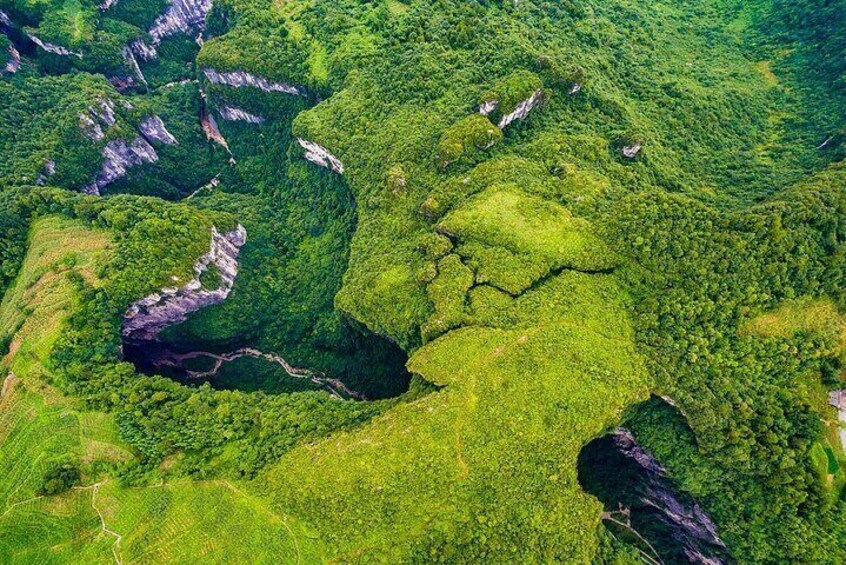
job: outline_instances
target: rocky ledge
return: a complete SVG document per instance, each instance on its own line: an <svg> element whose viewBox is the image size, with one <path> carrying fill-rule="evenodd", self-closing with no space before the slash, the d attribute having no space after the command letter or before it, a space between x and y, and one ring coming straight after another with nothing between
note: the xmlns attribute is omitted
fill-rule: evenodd
<svg viewBox="0 0 846 565"><path fill-rule="evenodd" d="M227 121L241 121L253 124L260 124L266 121L264 117L250 113L242 109L230 106L223 106L217 110L222 118Z"/></svg>
<svg viewBox="0 0 846 565"><path fill-rule="evenodd" d="M3 70L6 74L12 74L16 73L19 69L21 64L21 57L19 52L13 45L9 45L8 50L9 54L9 58Z"/></svg>
<svg viewBox="0 0 846 565"><path fill-rule="evenodd" d="M100 195L101 190L116 180L125 176L129 168L158 161L158 154L145 138L139 135L130 143L121 139L109 141L104 148L102 152L104 160L100 170L96 175L94 181L83 189L84 193L91 195Z"/></svg>
<svg viewBox="0 0 846 565"><path fill-rule="evenodd" d="M530 113L543 99L543 89L538 89L528 98L517 105L511 113L502 116L497 126L501 131L509 125L516 120L521 120L526 118ZM499 100L488 100L481 103L479 107L479 113L487 117L499 107Z"/></svg>
<svg viewBox="0 0 846 565"><path fill-rule="evenodd" d="M343 174L344 170L344 166L342 162L325 148L315 143L298 137L297 142L305 151L304 158L309 161L339 174Z"/></svg>
<svg viewBox="0 0 846 565"><path fill-rule="evenodd" d="M306 97L307 93L303 88L280 82L274 82L264 78L242 71L219 72L210 68L204 68L203 72L208 81L213 84L220 84L236 88L243 87L253 87L266 92L279 92Z"/></svg>
<svg viewBox="0 0 846 565"><path fill-rule="evenodd" d="M188 33L194 30L202 30L205 26L205 19L212 6L212 0L172 0L167 10L156 19L153 25L148 31L156 46L165 37L179 32Z"/></svg>
<svg viewBox="0 0 846 565"><path fill-rule="evenodd" d="M96 105L89 106L86 112L80 113L79 117L80 121L80 127L84 135L92 141L101 141L104 137L104 133L101 125L107 128L115 125L116 121L113 101L107 98L99 99Z"/></svg>
<svg viewBox="0 0 846 565"><path fill-rule="evenodd" d="M132 304L124 315L122 334L124 338L145 341L154 340L163 329L185 321L188 315L203 308L221 303L231 293L238 271L238 255L247 238L247 232L240 223L233 231L221 233L213 226L211 232L211 240L209 252L200 257L194 265L194 277L186 284L179 288L167 287ZM218 288L210 290L203 288L200 278L213 264L216 268L220 278Z"/></svg>
<svg viewBox="0 0 846 565"><path fill-rule="evenodd" d="M149 143L158 142L167 145L178 145L177 139L166 129L165 125L159 116L155 115L151 115L143 119L139 124L139 130Z"/></svg>

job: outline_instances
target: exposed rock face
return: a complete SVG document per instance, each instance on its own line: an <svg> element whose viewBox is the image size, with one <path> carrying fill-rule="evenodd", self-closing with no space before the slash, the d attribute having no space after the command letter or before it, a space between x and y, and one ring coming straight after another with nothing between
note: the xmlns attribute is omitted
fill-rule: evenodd
<svg viewBox="0 0 846 565"><path fill-rule="evenodd" d="M156 49L147 45L144 41L139 39L129 43L127 47L132 54L144 61L148 61L155 60L158 55Z"/></svg>
<svg viewBox="0 0 846 565"><path fill-rule="evenodd" d="M331 170L336 173L343 174L344 170L344 166L342 162L323 147L313 142L297 137L297 141L302 148L305 149L304 158L313 163Z"/></svg>
<svg viewBox="0 0 846 565"><path fill-rule="evenodd" d="M94 181L83 189L84 194L100 195L100 190L116 180L125 176L129 168L158 161L158 155L154 149L140 134L130 144L123 140L113 140L107 143L102 152L104 159L101 169L95 177Z"/></svg>
<svg viewBox="0 0 846 565"><path fill-rule="evenodd" d="M116 117L114 111L114 103L109 99L100 99L95 106L90 106L87 111L79 114L80 122L80 127L84 135L93 141L99 141L104 138L104 134L101 124L107 128L116 124Z"/></svg>
<svg viewBox="0 0 846 565"><path fill-rule="evenodd" d="M118 3L118 0L103 0L99 5L99 9L104 11L107 10L114 5Z"/></svg>
<svg viewBox="0 0 846 565"><path fill-rule="evenodd" d="M498 124L499 129L503 129L516 120L521 120L526 118L529 114L541 101L543 92L541 88L535 91L531 97L519 103L515 109L510 113L502 117Z"/></svg>
<svg viewBox="0 0 846 565"><path fill-rule="evenodd" d="M582 85L578 83L573 83L573 84L569 89L567 94L571 96L576 94L581 91L582 87Z"/></svg>
<svg viewBox="0 0 846 565"><path fill-rule="evenodd" d="M495 100L489 100L481 103L479 109L480 114L487 116L491 114L498 106L499 102Z"/></svg>
<svg viewBox="0 0 846 565"><path fill-rule="evenodd" d="M141 70L137 60L135 52L131 46L123 47L122 54L129 68L133 71L135 75L142 84L147 85L147 82Z"/></svg>
<svg viewBox="0 0 846 565"><path fill-rule="evenodd" d="M52 176L55 172L55 163L53 160L49 160L44 164L43 172L39 174L36 180L36 185L42 185L46 184L47 179Z"/></svg>
<svg viewBox="0 0 846 565"><path fill-rule="evenodd" d="M621 151L624 157L628 159L632 159L636 157L642 149L642 145L638 143L639 144L635 144L623 147Z"/></svg>
<svg viewBox="0 0 846 565"><path fill-rule="evenodd" d="M158 56L156 48L165 37L181 32L187 34L197 32L201 33L205 27L205 19L212 6L212 0L172 0L165 12L158 16L148 31L152 39L152 45L149 45L142 40L136 40L128 43L128 50L143 61L155 60ZM104 10L115 4L118 0L105 0L99 7ZM198 34L198 43L202 44L201 38ZM140 70L135 71L140 74Z"/></svg>
<svg viewBox="0 0 846 565"><path fill-rule="evenodd" d="M613 525L620 526L647 540L665 563L692 563L706 565L719 565L733 562L717 532L716 525L691 496L678 490L662 465L639 445L629 430L619 428L611 434L593 441L583 449L579 463L579 479L585 489L599 498L609 510L602 517Z"/></svg>
<svg viewBox="0 0 846 565"><path fill-rule="evenodd" d="M281 92L293 95L306 96L305 90L299 87L284 83L270 81L243 71L218 72L210 68L204 68L203 71L207 79L214 84L221 84L233 87L254 87L266 92Z"/></svg>
<svg viewBox="0 0 846 565"><path fill-rule="evenodd" d="M13 45L9 45L8 49L10 57L5 66L3 72L10 74L14 74L19 70L21 63L21 57L19 52Z"/></svg>
<svg viewBox="0 0 846 565"><path fill-rule="evenodd" d="M139 124L139 130L149 143L156 141L168 145L177 145L178 141L166 128L160 117L156 115L145 117Z"/></svg>
<svg viewBox="0 0 846 565"><path fill-rule="evenodd" d="M194 268L194 278L186 284L178 288L173 287L165 288L132 304L124 315L122 334L125 338L145 341L154 340L163 329L185 321L189 314L209 306L219 304L228 296L232 289L238 272L238 255L247 238L247 233L244 227L239 224L235 230L222 234L212 227L210 250L196 261ZM220 275L220 283L217 289L211 290L204 289L199 278L211 265L215 265Z"/></svg>
<svg viewBox="0 0 846 565"><path fill-rule="evenodd" d="M171 0L171 4L165 12L156 19L153 26L148 30L156 46L165 37L179 32L188 33L196 29L203 29L205 18L212 6L212 0Z"/></svg>
<svg viewBox="0 0 846 565"><path fill-rule="evenodd" d="M242 121L254 124L260 124L266 121L264 117L252 114L241 109L230 106L223 106L218 110L222 118L228 121Z"/></svg>
<svg viewBox="0 0 846 565"><path fill-rule="evenodd" d="M82 54L61 46L56 45L42 40L36 36L29 33L27 33L28 38L45 51L54 54L62 56L74 56L81 59L82 58Z"/></svg>
<svg viewBox="0 0 846 565"><path fill-rule="evenodd" d="M227 152L230 152L228 144L219 129L215 119L210 113L204 112L201 117L201 124L207 139L214 141L219 144L227 150Z"/></svg>

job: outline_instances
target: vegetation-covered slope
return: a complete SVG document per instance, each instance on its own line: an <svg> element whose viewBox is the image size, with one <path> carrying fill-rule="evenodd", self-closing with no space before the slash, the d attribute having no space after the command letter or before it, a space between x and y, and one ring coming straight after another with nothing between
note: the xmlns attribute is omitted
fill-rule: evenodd
<svg viewBox="0 0 846 565"><path fill-rule="evenodd" d="M668 4L649 0L491 1L222 0L156 44L164 2L0 1L10 44L20 46L21 68L0 77L0 324L5 382L0 468L12 468L1 492L11 492L0 520L0 557L21 562L191 562L203 554L215 562L631 562L641 545L612 537L599 525L606 508L580 487L575 464L583 445L623 423L714 520L727 551L740 563L839 563L846 560L842 448L827 392L841 387L846 219L842 2L702 0ZM210 229L229 230L238 222L247 229L234 288L226 300L163 332L159 346L218 355L249 346L342 382L368 400L339 400L318 387L279 385L286 377L257 357L226 364L209 384L138 373L121 355L121 321L130 303L191 279L194 262L207 252ZM73 194L116 167L125 169L95 197ZM35 527L49 533L42 544L26 541ZM74 53L34 46L32 36Z"/></svg>

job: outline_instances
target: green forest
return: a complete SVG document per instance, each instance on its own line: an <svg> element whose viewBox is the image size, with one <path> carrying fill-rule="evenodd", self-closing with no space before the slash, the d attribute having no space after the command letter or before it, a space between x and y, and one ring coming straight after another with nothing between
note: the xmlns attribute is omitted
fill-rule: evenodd
<svg viewBox="0 0 846 565"><path fill-rule="evenodd" d="M295 563L840 564L846 562L846 0L147 0L0 0L0 564Z"/></svg>

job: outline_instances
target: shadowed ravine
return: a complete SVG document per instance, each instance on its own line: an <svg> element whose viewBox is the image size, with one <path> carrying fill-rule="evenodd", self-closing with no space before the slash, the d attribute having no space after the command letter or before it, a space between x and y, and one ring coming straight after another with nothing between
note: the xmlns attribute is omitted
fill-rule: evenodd
<svg viewBox="0 0 846 565"><path fill-rule="evenodd" d="M717 527L692 496L681 491L658 461L637 443L632 433L623 427L613 433L594 440L583 448L578 461L579 481L585 490L599 499L604 505L603 522L615 536L630 542L638 548L646 563L721 565L734 563L717 533Z"/></svg>
<svg viewBox="0 0 846 565"><path fill-rule="evenodd" d="M239 224L234 230L223 233L212 227L209 251L196 260L193 279L180 287L165 288L133 303L125 313L122 327L123 353L125 359L133 363L140 372L147 374L160 374L189 385L198 385L208 381L214 388L275 393L309 390L326 390L338 398L363 400L395 396L407 390L410 377L404 367L406 356L398 347L374 336L360 336L374 354L373 364L382 364L392 377L391 382L369 381L366 392L347 385L338 378L328 376L320 371L293 365L278 353L260 350L247 344L170 343L160 338L163 331L186 321L190 315L208 307L221 304L230 294L239 271L238 259L242 246L247 242L247 231ZM217 288L209 288L200 281L210 269L218 275ZM244 367L243 360L252 360Z"/></svg>

